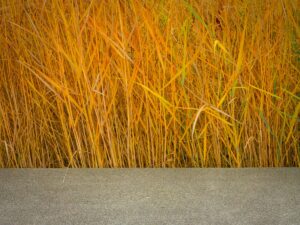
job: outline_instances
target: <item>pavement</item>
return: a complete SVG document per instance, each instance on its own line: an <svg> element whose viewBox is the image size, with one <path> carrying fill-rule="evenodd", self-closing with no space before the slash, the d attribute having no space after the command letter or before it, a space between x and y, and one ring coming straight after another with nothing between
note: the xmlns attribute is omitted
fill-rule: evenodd
<svg viewBox="0 0 300 225"><path fill-rule="evenodd" d="M158 224L217 225L300 225L300 168L276 168L254 169L248 169L0 169L0 225L56 225L141 224L153 225Z"/></svg>

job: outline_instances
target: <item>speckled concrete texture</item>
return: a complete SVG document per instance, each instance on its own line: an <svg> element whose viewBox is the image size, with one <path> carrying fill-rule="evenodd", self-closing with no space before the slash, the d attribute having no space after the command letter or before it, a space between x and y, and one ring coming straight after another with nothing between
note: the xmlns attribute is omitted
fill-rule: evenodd
<svg viewBox="0 0 300 225"><path fill-rule="evenodd" d="M300 169L296 168L264 169L0 169L0 225L52 225L127 224L146 224L153 225L167 224L174 225L178 224L227 225L300 225Z"/></svg>

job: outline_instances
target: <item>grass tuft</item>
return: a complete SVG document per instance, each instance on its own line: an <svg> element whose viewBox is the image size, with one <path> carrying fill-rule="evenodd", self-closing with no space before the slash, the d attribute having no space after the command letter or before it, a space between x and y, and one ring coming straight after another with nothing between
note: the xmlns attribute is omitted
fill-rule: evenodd
<svg viewBox="0 0 300 225"><path fill-rule="evenodd" d="M244 0L208 1L184 0L146 1L93 1L75 0L71 1L55 0L50 1L30 0L0 0L0 167L200 167L241 167L300 166L300 118L299 19L298 0L274 1Z"/></svg>

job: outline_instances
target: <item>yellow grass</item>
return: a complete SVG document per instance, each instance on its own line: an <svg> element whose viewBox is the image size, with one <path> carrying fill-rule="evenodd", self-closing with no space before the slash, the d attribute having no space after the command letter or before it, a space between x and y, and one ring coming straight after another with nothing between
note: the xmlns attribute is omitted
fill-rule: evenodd
<svg viewBox="0 0 300 225"><path fill-rule="evenodd" d="M300 85L299 0L214 0L172 0L156 1L124 0L120 1L76 0L65 1L61 0L0 0L0 167L233 167L300 166Z"/></svg>

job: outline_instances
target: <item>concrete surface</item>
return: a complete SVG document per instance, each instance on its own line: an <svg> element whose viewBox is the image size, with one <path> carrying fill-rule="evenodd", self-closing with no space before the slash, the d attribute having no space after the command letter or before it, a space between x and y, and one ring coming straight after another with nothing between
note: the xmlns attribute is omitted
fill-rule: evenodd
<svg viewBox="0 0 300 225"><path fill-rule="evenodd" d="M236 225L252 224L271 225L277 225L300 224L300 169L294 168L284 168L280 169L119 169L21 169L0 169L0 225L44 225L125 224L171 224Z"/></svg>

